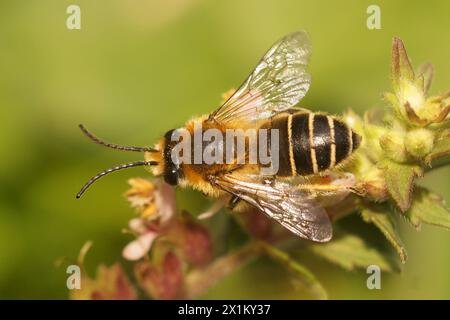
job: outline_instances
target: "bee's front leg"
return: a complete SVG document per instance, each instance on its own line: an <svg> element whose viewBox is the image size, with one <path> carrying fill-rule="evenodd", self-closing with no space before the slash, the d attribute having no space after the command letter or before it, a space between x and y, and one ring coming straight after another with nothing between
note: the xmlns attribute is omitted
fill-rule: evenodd
<svg viewBox="0 0 450 320"><path fill-rule="evenodd" d="M232 197L231 197L227 195L215 200L208 210L198 215L197 218L201 220L210 218L220 211L223 207L228 205L232 200Z"/></svg>

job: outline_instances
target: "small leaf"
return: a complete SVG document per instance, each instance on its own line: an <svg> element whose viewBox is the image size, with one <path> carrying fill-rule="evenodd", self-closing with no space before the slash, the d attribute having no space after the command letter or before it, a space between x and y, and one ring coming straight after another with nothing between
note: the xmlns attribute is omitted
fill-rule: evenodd
<svg viewBox="0 0 450 320"><path fill-rule="evenodd" d="M403 213L410 207L411 203L414 179L417 177L422 175L422 170L418 165L400 164L389 160L385 160L379 163L379 168L383 170L388 192L395 201Z"/></svg>
<svg viewBox="0 0 450 320"><path fill-rule="evenodd" d="M383 100L391 104L394 110L398 109L399 105L399 102L397 97L394 93L388 92L387 92L383 94Z"/></svg>
<svg viewBox="0 0 450 320"><path fill-rule="evenodd" d="M291 258L288 254L267 243L261 242L261 248L265 254L281 264L286 267L293 277L293 280L299 283L307 288L309 292L319 299L327 299L328 295L326 291L321 284L312 273L311 271Z"/></svg>
<svg viewBox="0 0 450 320"><path fill-rule="evenodd" d="M380 249L368 244L361 238L352 234L344 234L340 235L336 235L331 242L320 244L314 244L309 247L314 253L333 263L334 263L349 271L359 268L365 269L370 265L378 265L382 270L387 272L398 271L399 267L395 265L395 262L388 258L388 256L385 252L381 252Z"/></svg>
<svg viewBox="0 0 450 320"><path fill-rule="evenodd" d="M364 221L368 223L373 223L383 234L392 245L399 255L402 263L405 263L407 259L407 253L401 240L397 232L395 223L391 214L389 210L384 206L378 205L380 206L363 207L361 210L361 214Z"/></svg>
<svg viewBox="0 0 450 320"><path fill-rule="evenodd" d="M410 122L415 125L420 126L424 126L430 123L429 122L429 121L425 119L422 119L419 117L411 106L409 102L406 102L404 106L407 116Z"/></svg>
<svg viewBox="0 0 450 320"><path fill-rule="evenodd" d="M425 63L420 66L418 70L418 73L423 80L423 88L425 93L428 93L429 90L434 76L434 69L433 65L429 63Z"/></svg>
<svg viewBox="0 0 450 320"><path fill-rule="evenodd" d="M437 117L433 119L433 122L436 123L440 123L447 119L447 117L450 112L450 104L441 109L441 111L437 116Z"/></svg>
<svg viewBox="0 0 450 320"><path fill-rule="evenodd" d="M425 158L425 161L429 166L433 160L439 158L446 156L450 154L450 130L446 130L436 139L434 147L431 153Z"/></svg>
<svg viewBox="0 0 450 320"><path fill-rule="evenodd" d="M395 37L393 38L392 49L391 74L393 83L394 90L398 91L400 80L405 79L405 80L414 81L414 72L410 62L403 43L401 39Z"/></svg>
<svg viewBox="0 0 450 320"><path fill-rule="evenodd" d="M414 193L414 200L409 210L404 214L407 218L416 229L420 229L422 223L424 223L445 228L450 230L450 213L446 207L442 198L439 196L419 186Z"/></svg>
<svg viewBox="0 0 450 320"><path fill-rule="evenodd" d="M408 159L408 155L404 146L404 133L402 132L391 131L384 134L379 138L379 144L388 158L398 162L404 162Z"/></svg>
<svg viewBox="0 0 450 320"><path fill-rule="evenodd" d="M378 160L384 156L384 152L381 146L379 141L380 137L386 133L386 129L380 126L371 124L366 116L364 127L364 134L365 142L367 146L371 152L367 154L371 159Z"/></svg>
<svg viewBox="0 0 450 320"><path fill-rule="evenodd" d="M78 265L84 268L84 261L86 256L88 252L91 248L93 244L92 241L87 241L82 247L79 253L78 260L77 258L78 264Z"/></svg>

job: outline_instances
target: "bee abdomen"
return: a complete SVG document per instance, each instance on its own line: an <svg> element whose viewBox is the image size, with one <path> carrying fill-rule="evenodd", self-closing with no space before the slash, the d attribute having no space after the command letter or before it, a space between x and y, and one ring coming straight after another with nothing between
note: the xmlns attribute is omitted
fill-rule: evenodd
<svg viewBox="0 0 450 320"><path fill-rule="evenodd" d="M288 132L290 129L289 140L291 166L295 166L292 171L293 174L302 175L314 174L333 167L347 158L359 146L360 136L354 133L345 123L326 115L310 113L297 113L288 116Z"/></svg>

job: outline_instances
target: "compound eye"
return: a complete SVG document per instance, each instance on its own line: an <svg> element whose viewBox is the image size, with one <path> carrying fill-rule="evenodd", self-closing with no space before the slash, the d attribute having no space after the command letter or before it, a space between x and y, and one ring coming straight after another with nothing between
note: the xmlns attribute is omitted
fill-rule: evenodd
<svg viewBox="0 0 450 320"><path fill-rule="evenodd" d="M164 178L165 182L173 186L175 186L178 184L179 176L179 170L178 170L175 168L171 168L165 171Z"/></svg>

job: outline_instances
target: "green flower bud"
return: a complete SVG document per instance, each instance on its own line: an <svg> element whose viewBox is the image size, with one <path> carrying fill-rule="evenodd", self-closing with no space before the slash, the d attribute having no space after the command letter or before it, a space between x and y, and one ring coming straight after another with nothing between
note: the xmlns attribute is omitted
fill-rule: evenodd
<svg viewBox="0 0 450 320"><path fill-rule="evenodd" d="M404 133L402 132L393 131L387 133L380 137L380 140L379 140L381 148L383 149L387 157L395 161L400 163L408 161L408 155L405 148L404 143Z"/></svg>
<svg viewBox="0 0 450 320"><path fill-rule="evenodd" d="M434 144L434 135L430 130L421 128L422 129L416 129L409 131L406 135L404 140L406 149L408 153L412 156L416 158L423 158L431 152L433 148Z"/></svg>

